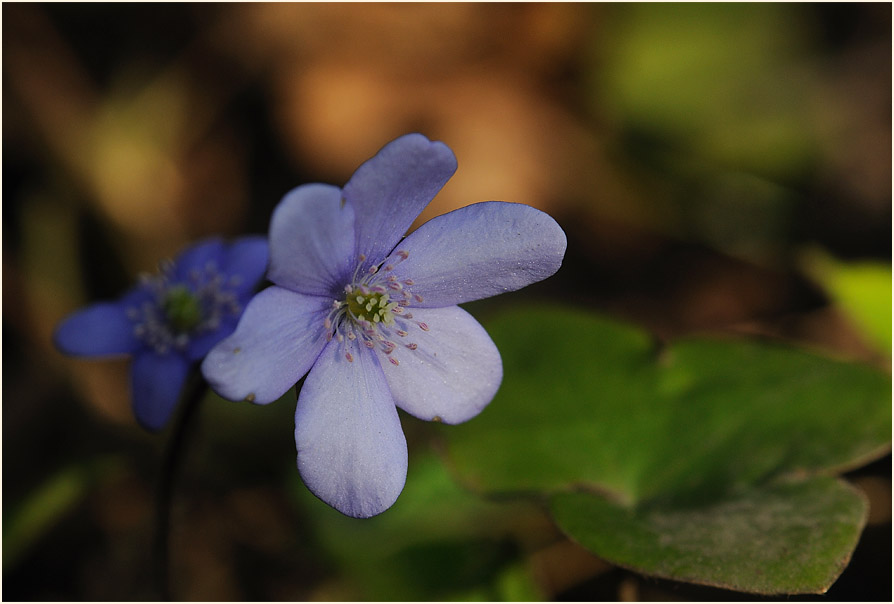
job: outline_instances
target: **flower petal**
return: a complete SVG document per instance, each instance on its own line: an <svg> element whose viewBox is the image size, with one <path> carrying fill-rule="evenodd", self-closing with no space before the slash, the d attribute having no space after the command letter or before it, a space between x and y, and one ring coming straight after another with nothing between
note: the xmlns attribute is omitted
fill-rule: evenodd
<svg viewBox="0 0 894 604"><path fill-rule="evenodd" d="M178 402L190 368L190 363L184 356L177 354L168 354L160 355L149 349L135 356L131 370L133 411L138 422L147 430L158 431L164 428Z"/></svg>
<svg viewBox="0 0 894 604"><path fill-rule="evenodd" d="M324 350L302 387L296 408L295 433L298 469L306 485L317 497L348 516L363 518L381 513L394 503L402 490L406 479L407 465L407 447L397 412L378 362L371 352L363 350L354 356L352 363L346 360L343 344L333 340Z"/></svg>
<svg viewBox="0 0 894 604"><path fill-rule="evenodd" d="M390 356L398 361L399 366L386 361L381 364L388 384L397 406L420 419L440 421L451 424L463 422L477 415L493 398L502 380L502 362L497 348L483 327L469 314L457 306L443 308L413 309L411 321L405 321L408 334L398 339L396 347ZM415 321L423 323L427 330L419 328Z"/></svg>
<svg viewBox="0 0 894 604"><path fill-rule="evenodd" d="M210 350L218 343L226 337L232 334L237 326L238 322L238 317L232 316L226 316L220 320L220 323L217 329L192 336L185 351L187 357L191 360L200 360L207 355Z"/></svg>
<svg viewBox="0 0 894 604"><path fill-rule="evenodd" d="M248 305L234 333L212 349L202 362L202 371L211 386L220 396L234 401L247 400L260 404L267 404L280 397L310 369L325 344L326 335L323 324L332 302L328 299L296 293L276 286L271 286L256 295Z"/></svg>
<svg viewBox="0 0 894 604"><path fill-rule="evenodd" d="M251 236L238 239L232 242L226 250L221 271L230 278L237 277L235 289L239 296L249 295L255 288L266 272L269 258L269 252L266 238L259 236Z"/></svg>
<svg viewBox="0 0 894 604"><path fill-rule="evenodd" d="M365 266L376 264L385 258L420 213L455 172L457 165L453 152L443 143L430 141L420 134L409 134L392 141L358 168L344 188L344 196L354 208L356 215L356 253L367 255Z"/></svg>
<svg viewBox="0 0 894 604"><path fill-rule="evenodd" d="M331 296L348 282L355 261L354 246L354 209L348 204L343 203L342 191L334 186L319 184L310 184L297 187L287 194L273 212L270 229L270 262L269 279L278 285L304 294Z"/></svg>
<svg viewBox="0 0 894 604"><path fill-rule="evenodd" d="M190 272L195 269L203 272L208 264L213 264L219 271L222 267L226 257L225 245L219 237L212 237L201 241L181 251L175 260L174 276L176 281L188 281Z"/></svg>
<svg viewBox="0 0 894 604"><path fill-rule="evenodd" d="M74 313L63 320L57 327L54 334L54 341L57 348L65 354L80 356L98 356L132 354L140 348L141 344L134 334L134 324L127 316L127 304L121 301L91 305Z"/></svg>
<svg viewBox="0 0 894 604"><path fill-rule="evenodd" d="M421 296L422 300L414 302L414 306L443 307L488 297L521 288L555 274L561 265L566 247L566 237L560 226L548 215L528 205L502 202L484 202L471 205L434 218L409 235L398 247L408 252L407 259L395 266L394 273L399 280L412 279L412 294Z"/></svg>

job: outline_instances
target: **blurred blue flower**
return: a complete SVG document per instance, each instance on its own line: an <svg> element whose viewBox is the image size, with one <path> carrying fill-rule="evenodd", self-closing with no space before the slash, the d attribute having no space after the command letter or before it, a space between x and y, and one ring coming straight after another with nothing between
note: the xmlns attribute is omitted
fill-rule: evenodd
<svg viewBox="0 0 894 604"><path fill-rule="evenodd" d="M495 345L480 324L456 304L515 290L552 275L561 265L566 245L565 233L551 217L527 205L499 202L477 203L435 218L402 240L414 220L456 170L456 159L448 146L415 133L393 140L357 170L344 188L321 184L302 185L288 193L274 211L270 228L271 263L268 278L275 284L258 294L249 304L234 334L212 349L201 367L210 385L225 398L265 404L276 400L307 374L297 402L295 429L298 468L305 483L316 496L348 516L369 518L391 507L405 485L408 449L395 406L421 419L457 423L477 415L494 397L502 378L502 363Z"/></svg>
<svg viewBox="0 0 894 604"><path fill-rule="evenodd" d="M268 264L268 247L264 237L244 237L228 245L217 239L205 240L183 251L175 261L162 263L158 275L142 275L138 285L116 301L95 304L73 313L57 326L54 336L55 346L66 354L80 356L132 355L133 361L131 370L132 402L135 417L144 428L153 431L162 430L172 414L191 368L219 341L233 332L243 309L263 276Z"/></svg>

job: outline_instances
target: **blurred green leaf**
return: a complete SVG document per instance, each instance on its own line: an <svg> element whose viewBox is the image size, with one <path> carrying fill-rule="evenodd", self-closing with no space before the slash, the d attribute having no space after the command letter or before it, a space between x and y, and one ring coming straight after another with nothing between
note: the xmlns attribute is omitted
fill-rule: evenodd
<svg viewBox="0 0 894 604"><path fill-rule="evenodd" d="M3 568L11 567L62 518L83 501L89 491L98 480L121 468L120 460L110 458L69 466L50 477L15 507L13 512L3 521Z"/></svg>
<svg viewBox="0 0 894 604"><path fill-rule="evenodd" d="M892 346L892 276L890 264L869 261L857 262L841 262L827 255L818 252L810 255L806 261L808 271L821 282L834 300L851 319L869 343L873 344L881 353L890 358Z"/></svg>
<svg viewBox="0 0 894 604"><path fill-rule="evenodd" d="M588 313L558 309L533 309L507 313L487 325L504 359L504 382L495 399L476 420L450 429L448 454L461 480L486 493L531 492L548 494L583 486L631 512L642 509L666 510L689 506L697 509L778 481L836 472L855 467L889 450L891 429L890 377L872 368L825 358L782 346L748 341L688 338L659 351L644 332Z"/></svg>
<svg viewBox="0 0 894 604"><path fill-rule="evenodd" d="M520 556L511 534L543 514L523 502L495 503L485 501L459 487L452 479L438 458L432 454L411 455L407 484L397 503L385 513L369 519L349 519L316 499L296 478L297 498L311 520L313 531L330 560L353 587L357 599L414 601L421 600L490 600L510 596L514 599L541 599L532 595L533 581L518 576L518 569L511 571Z"/></svg>
<svg viewBox="0 0 894 604"><path fill-rule="evenodd" d="M553 497L552 510L560 527L580 543L613 563L657 576L764 594L801 593L822 593L830 586L845 567L857 542L867 514L867 503L858 491L839 480L831 478L815 478L807 481L769 485L698 507L679 509L660 507L626 508L598 496L582 493L564 493Z"/></svg>
<svg viewBox="0 0 894 604"><path fill-rule="evenodd" d="M599 81L595 83L593 97L631 127L684 145L698 156L735 168L770 175L788 174L802 168L815 152L810 112L811 72L798 62L809 46L810 22L797 7L772 4L665 4L621 5L612 12L612 26L600 42Z"/></svg>

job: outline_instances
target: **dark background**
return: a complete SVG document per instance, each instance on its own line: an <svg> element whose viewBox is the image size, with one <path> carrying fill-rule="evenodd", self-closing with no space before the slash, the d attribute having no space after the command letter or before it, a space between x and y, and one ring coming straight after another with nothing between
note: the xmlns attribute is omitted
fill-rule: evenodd
<svg viewBox="0 0 894 604"><path fill-rule="evenodd" d="M3 595L6 600L154 600L150 568L154 487L167 434L145 435L133 421L128 404L126 362L63 359L49 343L54 324L67 313L96 299L116 297L142 272L200 236L265 233L272 209L285 192L303 182L344 183L357 165L398 135L415 130L447 143L458 156L459 170L420 220L475 201L497 199L527 203L553 214L569 235L565 266L551 281L514 295L511 303L545 299L589 308L643 325L665 339L701 330L780 338L890 369L890 356L873 348L835 306L809 270L811 254L891 262L891 4L632 5L546 4L2 4L3 19ZM346 574L313 534L294 461L290 402L248 410L211 398L204 407L181 478L174 514L174 588L178 600L356 599L369 596L341 585ZM648 579L601 562L548 528L539 542L511 544L499 555L523 560L547 599L755 599L741 594ZM852 563L823 600L891 600L891 470L889 457L851 475L871 500L871 516ZM431 449L432 431L404 418L412 449Z"/></svg>

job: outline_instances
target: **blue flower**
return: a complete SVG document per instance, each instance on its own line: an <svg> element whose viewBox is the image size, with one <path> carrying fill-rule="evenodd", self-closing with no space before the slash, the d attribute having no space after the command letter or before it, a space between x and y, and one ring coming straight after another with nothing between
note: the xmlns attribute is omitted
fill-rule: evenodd
<svg viewBox="0 0 894 604"><path fill-rule="evenodd" d="M515 290L552 275L560 266L567 242L563 231L549 215L526 205L500 202L477 203L435 218L402 240L415 218L456 171L456 159L448 146L411 133L388 144L356 171L344 188L321 184L302 185L288 193L274 211L270 228L271 263L268 278L275 284L258 294L249 304L234 334L212 349L201 367L210 385L225 398L264 404L275 401L307 374L297 402L295 425L298 469L306 485L319 498L348 516L369 518L391 507L405 485L408 451L396 407L424 420L458 423L474 417L492 400L502 379L501 359L494 344L480 324L456 304Z"/></svg>
<svg viewBox="0 0 894 604"><path fill-rule="evenodd" d="M169 420L191 368L219 341L233 332L244 308L267 269L268 249L266 240L261 237L246 237L227 245L217 239L205 240L183 251L175 261L162 264L158 275L144 275L138 284L117 301L94 304L74 313L62 321L55 330L54 339L57 348L64 353L77 356L131 355L133 359L131 370L132 402L135 417L144 428L153 431L161 430Z"/></svg>

